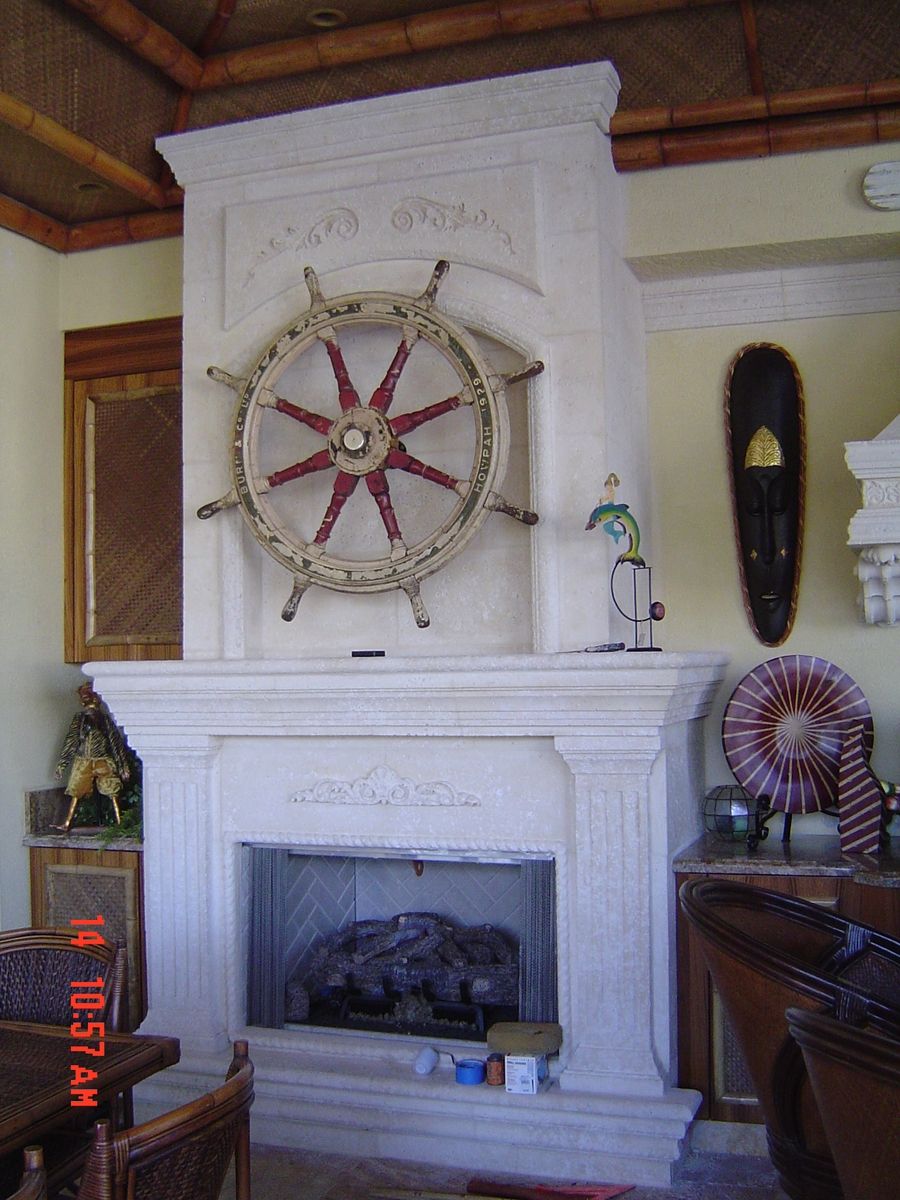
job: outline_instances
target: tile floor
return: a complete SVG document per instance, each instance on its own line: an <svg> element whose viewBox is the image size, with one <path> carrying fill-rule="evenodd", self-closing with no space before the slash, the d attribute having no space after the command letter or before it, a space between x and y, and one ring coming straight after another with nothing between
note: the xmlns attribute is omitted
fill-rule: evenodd
<svg viewBox="0 0 900 1200"><path fill-rule="evenodd" d="M364 1200L380 1188L425 1189L464 1193L470 1172L384 1160L360 1160L302 1151L255 1145L252 1152L252 1178L253 1200ZM679 1164L677 1182L668 1188L638 1186L623 1195L623 1200L786 1200L767 1157L691 1153ZM229 1179L221 1200L234 1200L233 1183ZM566 1182L628 1183L627 1180L574 1180ZM536 1181L520 1178L516 1181L527 1185Z"/></svg>

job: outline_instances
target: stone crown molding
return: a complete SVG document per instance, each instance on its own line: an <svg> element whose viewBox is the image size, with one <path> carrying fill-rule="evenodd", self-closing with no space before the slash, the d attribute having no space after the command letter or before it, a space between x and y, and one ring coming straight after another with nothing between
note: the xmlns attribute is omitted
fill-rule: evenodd
<svg viewBox="0 0 900 1200"><path fill-rule="evenodd" d="M543 128L590 122L606 134L618 99L619 80L612 63L600 62L473 82L295 112L259 120L158 138L156 146L173 168L181 187L216 181L258 172L279 170L360 156L401 153L408 149L480 136L507 136Z"/></svg>
<svg viewBox="0 0 900 1200"><path fill-rule="evenodd" d="M713 327L900 310L900 259L871 262L845 263L783 269L763 269L645 281L642 286L642 300L647 332Z"/></svg>

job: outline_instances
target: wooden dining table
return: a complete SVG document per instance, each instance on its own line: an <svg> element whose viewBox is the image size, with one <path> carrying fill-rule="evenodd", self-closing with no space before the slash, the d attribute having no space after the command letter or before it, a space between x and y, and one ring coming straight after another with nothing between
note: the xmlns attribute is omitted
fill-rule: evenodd
<svg viewBox="0 0 900 1200"><path fill-rule="evenodd" d="M105 1033L102 1040L102 1054L87 1054L72 1049L81 1044L71 1034L68 1028L24 1022L0 1021L0 1157L27 1145L40 1142L42 1137L67 1125L75 1114L90 1115L95 1109L72 1104L79 1097L72 1087L73 1064L97 1071L97 1078L82 1086L95 1088L99 1105L146 1078L178 1062L180 1055L179 1040L173 1037L119 1033ZM98 1039L92 1048L99 1051L101 1044Z"/></svg>

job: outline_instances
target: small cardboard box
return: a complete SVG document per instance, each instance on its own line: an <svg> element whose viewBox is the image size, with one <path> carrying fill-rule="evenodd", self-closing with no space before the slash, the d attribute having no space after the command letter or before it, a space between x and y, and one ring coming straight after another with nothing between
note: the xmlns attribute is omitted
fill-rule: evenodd
<svg viewBox="0 0 900 1200"><path fill-rule="evenodd" d="M535 1094L543 1088L548 1080L547 1055L514 1055L506 1054L505 1059L505 1090L510 1093L525 1094Z"/></svg>

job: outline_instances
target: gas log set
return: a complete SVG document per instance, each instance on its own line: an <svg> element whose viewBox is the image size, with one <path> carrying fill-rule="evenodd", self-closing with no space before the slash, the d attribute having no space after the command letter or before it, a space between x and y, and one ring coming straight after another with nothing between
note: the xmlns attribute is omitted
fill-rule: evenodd
<svg viewBox="0 0 900 1200"><path fill-rule="evenodd" d="M291 1023L324 1025L431 1036L484 1038L487 1027L495 1021L517 1019L519 998L519 953L513 941L490 925L459 927L432 913L403 913L387 920L354 921L334 934L324 936L298 971L289 979L286 989L286 1020Z"/></svg>

